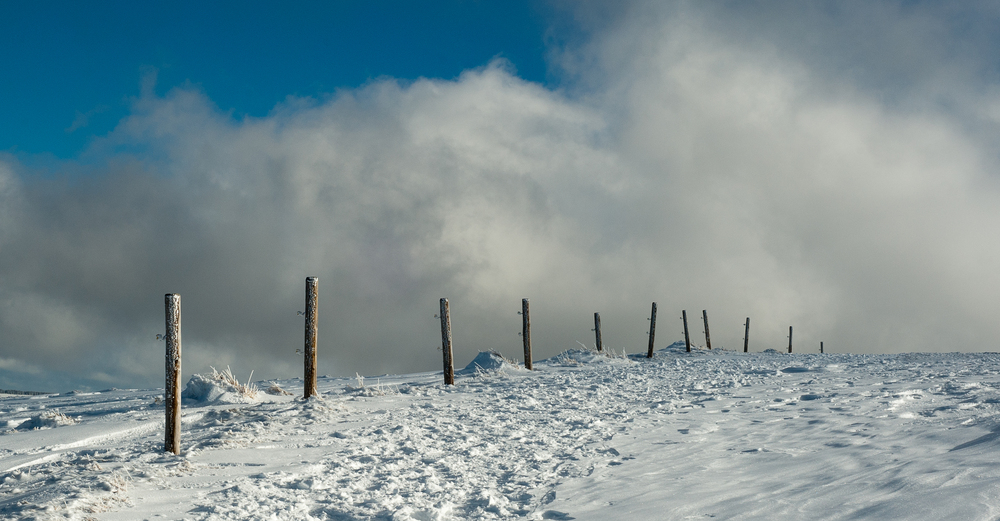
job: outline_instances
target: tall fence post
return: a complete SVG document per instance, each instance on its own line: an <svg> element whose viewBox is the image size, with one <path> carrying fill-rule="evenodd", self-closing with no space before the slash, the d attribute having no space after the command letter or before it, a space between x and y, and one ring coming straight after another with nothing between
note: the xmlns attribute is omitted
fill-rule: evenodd
<svg viewBox="0 0 1000 521"><path fill-rule="evenodd" d="M596 343L597 351L600 352L603 350L602 338L601 333L601 324L599 312L595 312L594 315L595 327L594 332L595 330Z"/></svg>
<svg viewBox="0 0 1000 521"><path fill-rule="evenodd" d="M789 341L788 348L788 353L792 353L792 335L793 329L792 331L792 326L789 326L789 333L788 337Z"/></svg>
<svg viewBox="0 0 1000 521"><path fill-rule="evenodd" d="M653 358L654 348L655 324L656 320L657 305L654 301L652 304L649 329L649 340L647 358Z"/></svg>
<svg viewBox="0 0 1000 521"><path fill-rule="evenodd" d="M703 310L704 331L706 340L706 345L707 349L711 350L712 349L711 345L708 319L707 314L707 310Z"/></svg>
<svg viewBox="0 0 1000 521"><path fill-rule="evenodd" d="M450 306L447 298L440 298L440 311L442 340L444 385L454 385L454 369L451 326L450 315Z"/></svg>
<svg viewBox="0 0 1000 521"><path fill-rule="evenodd" d="M166 413L164 451L179 454L180 450L181 420L181 397L179 392L181 381L181 296L177 294L165 294L165 342L166 346L165 369L166 376L164 401Z"/></svg>
<svg viewBox="0 0 1000 521"><path fill-rule="evenodd" d="M824 348L823 341L821 341L820 344L820 353L823 354L824 352Z"/></svg>
<svg viewBox="0 0 1000 521"><path fill-rule="evenodd" d="M691 346L689 337L688 322L687 324L686 310L682 310L682 317L684 329L685 342L686 346L686 351L691 353Z"/></svg>
<svg viewBox="0 0 1000 521"><path fill-rule="evenodd" d="M748 351L748 344L750 324L750 317L747 317L746 320L745 328L744 347L744 352L747 353Z"/></svg>
<svg viewBox="0 0 1000 521"><path fill-rule="evenodd" d="M317 354L318 326L318 277L306 277L306 288L305 303L306 307L305 316L304 370L304 399L317 395L317 371L318 367Z"/></svg>
<svg viewBox="0 0 1000 521"><path fill-rule="evenodd" d="M529 299L523 297L522 302L522 334L524 354L524 365L527 370L532 370L532 359L530 331Z"/></svg>

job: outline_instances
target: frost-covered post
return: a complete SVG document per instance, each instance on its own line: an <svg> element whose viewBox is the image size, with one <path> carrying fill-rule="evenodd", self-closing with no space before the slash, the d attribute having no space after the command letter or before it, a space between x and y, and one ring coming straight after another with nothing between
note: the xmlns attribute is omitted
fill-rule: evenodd
<svg viewBox="0 0 1000 521"><path fill-rule="evenodd" d="M180 450L181 418L181 397L179 392L181 381L181 296L177 294L165 294L165 342L166 346L165 369L166 376L164 401L166 414L164 451L179 454Z"/></svg>
<svg viewBox="0 0 1000 521"><path fill-rule="evenodd" d="M601 324L599 312L595 312L594 315L595 327L596 347L598 352L601 352L603 348L601 333Z"/></svg>
<svg viewBox="0 0 1000 521"><path fill-rule="evenodd" d="M747 317L746 320L745 330L744 347L744 353L748 352L748 343L750 324L750 317Z"/></svg>
<svg viewBox="0 0 1000 521"><path fill-rule="evenodd" d="M442 339L442 345L444 369L443 369L445 385L454 385L454 369L452 343L452 337L449 302L447 298L440 298L440 312Z"/></svg>
<svg viewBox="0 0 1000 521"><path fill-rule="evenodd" d="M524 365L526 369L531 370L532 368L532 358L530 334L529 299L525 298L522 301L522 334L524 354Z"/></svg>
<svg viewBox="0 0 1000 521"><path fill-rule="evenodd" d="M703 310L704 331L706 340L706 347L711 351L711 343L710 339L709 326L707 315L707 310Z"/></svg>
<svg viewBox="0 0 1000 521"><path fill-rule="evenodd" d="M691 353L691 346L689 336L688 324L686 314L686 310L682 310L682 317L684 329L684 333L686 346L686 351Z"/></svg>
<svg viewBox="0 0 1000 521"><path fill-rule="evenodd" d="M303 395L304 399L317 395L317 371L318 367L317 354L318 324L318 277L306 277L305 341L304 346L304 390Z"/></svg>
<svg viewBox="0 0 1000 521"><path fill-rule="evenodd" d="M647 358L652 358L654 351L654 346L655 326L657 306L656 302L652 303L650 322L649 331L649 338Z"/></svg>
<svg viewBox="0 0 1000 521"><path fill-rule="evenodd" d="M789 333L788 337L789 341L788 348L788 354L792 353L792 326L789 326Z"/></svg>

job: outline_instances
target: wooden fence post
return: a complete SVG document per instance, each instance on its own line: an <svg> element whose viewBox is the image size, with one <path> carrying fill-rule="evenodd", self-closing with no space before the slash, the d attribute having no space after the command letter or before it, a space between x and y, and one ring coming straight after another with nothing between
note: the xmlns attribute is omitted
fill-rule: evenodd
<svg viewBox="0 0 1000 521"><path fill-rule="evenodd" d="M594 312L596 344L597 350L599 352L603 351L603 347L601 333L601 325L600 316L598 312Z"/></svg>
<svg viewBox="0 0 1000 521"><path fill-rule="evenodd" d="M654 345L655 327L657 306L656 302L653 302L652 305L649 329L649 340L647 358L652 358L654 353Z"/></svg>
<svg viewBox="0 0 1000 521"><path fill-rule="evenodd" d="M823 354L824 352L824 348L823 341L821 341L820 344L820 353Z"/></svg>
<svg viewBox="0 0 1000 521"><path fill-rule="evenodd" d="M792 353L792 326L789 326L789 333L788 337L789 341L788 349L788 353Z"/></svg>
<svg viewBox="0 0 1000 521"><path fill-rule="evenodd" d="M704 331L706 340L706 345L707 349L711 350L712 349L711 345L709 329L709 325L707 315L707 310L703 310Z"/></svg>
<svg viewBox="0 0 1000 521"><path fill-rule="evenodd" d="M450 315L450 306L447 298L440 298L440 312L442 339L444 385L454 385L454 369L451 326Z"/></svg>
<svg viewBox="0 0 1000 521"><path fill-rule="evenodd" d="M744 353L748 352L748 343L750 324L750 317L747 317L746 320L745 332L744 345Z"/></svg>
<svg viewBox="0 0 1000 521"><path fill-rule="evenodd" d="M165 371L166 375L164 399L166 414L164 451L179 454L180 450L181 420L181 397L180 393L181 377L181 296L177 294L165 294L165 317L166 321L165 340L166 348Z"/></svg>
<svg viewBox="0 0 1000 521"><path fill-rule="evenodd" d="M305 316L304 372L304 399L317 395L317 372L318 366L317 353L318 327L318 277L307 277L305 303L306 307Z"/></svg>
<svg viewBox="0 0 1000 521"><path fill-rule="evenodd" d="M532 359L530 331L529 299L525 298L522 301L522 334L524 354L524 364L526 369L532 370Z"/></svg>
<svg viewBox="0 0 1000 521"><path fill-rule="evenodd" d="M691 346L689 336L688 325L686 315L686 310L682 310L682 317L684 329L684 333L686 346L686 351L691 353Z"/></svg>

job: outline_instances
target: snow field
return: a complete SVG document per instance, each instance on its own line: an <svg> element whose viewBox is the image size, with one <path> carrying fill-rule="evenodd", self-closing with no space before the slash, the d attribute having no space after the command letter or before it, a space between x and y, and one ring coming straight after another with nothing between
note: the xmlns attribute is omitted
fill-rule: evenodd
<svg viewBox="0 0 1000 521"><path fill-rule="evenodd" d="M680 352L674 347L657 352L656 358L608 358L578 349L536 364L537 371L528 372L485 357L481 367L459 371L455 387L442 386L439 373L360 379L320 378L321 399L301 400L301 380L275 382L292 395L262 393L251 404L201 386L198 399L184 405L181 456L162 453L163 410L156 391L109 391L98 394L0 398L0 499L0 519L339 519L782 519L995 519L1000 513L1000 423L996 422L1000 395L1000 354L831 355ZM26 430L24 422L54 411L68 419Z"/></svg>

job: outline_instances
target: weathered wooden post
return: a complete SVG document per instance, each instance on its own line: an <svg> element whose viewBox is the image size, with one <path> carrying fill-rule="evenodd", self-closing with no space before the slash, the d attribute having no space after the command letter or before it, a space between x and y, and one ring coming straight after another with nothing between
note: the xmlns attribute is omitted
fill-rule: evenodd
<svg viewBox="0 0 1000 521"><path fill-rule="evenodd" d="M707 316L707 310L703 310L704 331L706 340L706 345L707 349L712 350L710 338L708 319Z"/></svg>
<svg viewBox="0 0 1000 521"><path fill-rule="evenodd" d="M181 397L180 393L181 377L181 296L177 294L165 294L165 310L166 328L164 337L166 346L165 371L166 375L164 399L166 414L164 451L179 454L180 450L181 420Z"/></svg>
<svg viewBox="0 0 1000 521"><path fill-rule="evenodd" d="M317 354L318 326L318 277L306 277L305 341L304 346L304 399L317 395L317 371L318 367Z"/></svg>
<svg viewBox="0 0 1000 521"><path fill-rule="evenodd" d="M747 317L746 322L745 328L744 349L744 353L748 352L748 343L750 324L750 317Z"/></svg>
<svg viewBox="0 0 1000 521"><path fill-rule="evenodd" d="M789 326L789 333L788 337L789 341L788 348L788 354L792 353L792 326Z"/></svg>
<svg viewBox="0 0 1000 521"><path fill-rule="evenodd" d="M530 334L529 299L525 298L522 301L522 334L524 354L524 365L526 369L531 370L532 368L532 358Z"/></svg>
<svg viewBox="0 0 1000 521"><path fill-rule="evenodd" d="M691 346L689 337L689 333L687 320L686 315L686 310L682 310L682 317L684 329L684 333L686 346L686 351L691 353Z"/></svg>
<svg viewBox="0 0 1000 521"><path fill-rule="evenodd" d="M598 312L594 312L595 327L596 345L598 353L602 351L603 347L601 335L601 325L600 316Z"/></svg>
<svg viewBox="0 0 1000 521"><path fill-rule="evenodd" d="M443 371L445 385L454 385L454 370L452 340L452 335L450 317L450 306L447 298L440 298L440 310L442 341L443 361L444 367Z"/></svg>
<svg viewBox="0 0 1000 521"><path fill-rule="evenodd" d="M649 329L649 340L647 358L652 358L654 351L654 345L655 327L657 306L656 302L653 302L652 305Z"/></svg>
<svg viewBox="0 0 1000 521"><path fill-rule="evenodd" d="M821 341L820 344L820 353L823 354L824 352L824 348L823 341Z"/></svg>

